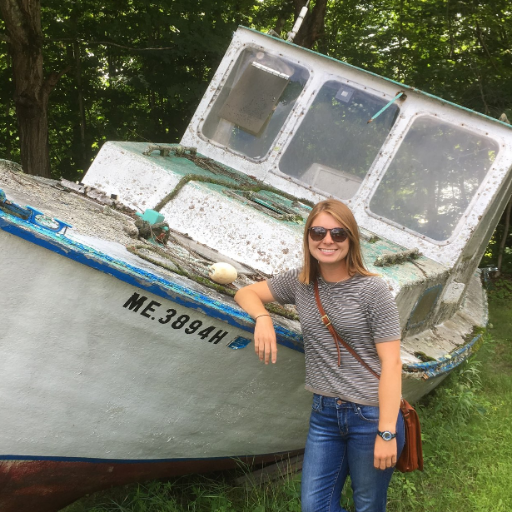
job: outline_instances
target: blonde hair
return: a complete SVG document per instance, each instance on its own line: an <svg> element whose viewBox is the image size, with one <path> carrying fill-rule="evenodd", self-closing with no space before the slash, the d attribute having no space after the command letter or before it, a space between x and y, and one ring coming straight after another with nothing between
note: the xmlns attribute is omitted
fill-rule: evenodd
<svg viewBox="0 0 512 512"><path fill-rule="evenodd" d="M307 218L304 231L303 242L303 266L298 278L302 283L307 284L313 283L320 275L320 270L318 262L311 254L309 248L309 229L318 215L323 212L328 213L348 231L349 243L349 249L346 258L348 274L352 276L356 274L367 276L378 275L368 271L364 264L360 244L360 237L358 225L352 212L345 204L338 200L333 199L329 199L320 202L315 205Z"/></svg>

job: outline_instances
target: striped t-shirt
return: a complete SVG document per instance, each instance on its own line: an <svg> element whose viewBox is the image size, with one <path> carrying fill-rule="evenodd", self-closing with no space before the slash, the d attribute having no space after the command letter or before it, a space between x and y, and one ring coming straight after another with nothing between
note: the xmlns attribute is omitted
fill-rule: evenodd
<svg viewBox="0 0 512 512"><path fill-rule="evenodd" d="M313 284L305 285L298 280L299 270L295 269L278 275L266 281L273 296L280 304L295 304L301 325L304 342L306 369L306 389L320 395L339 397L344 400L366 405L378 405L378 380L349 353L344 347L340 345L341 359L341 366L338 367L338 358L336 346L332 335L323 323L315 301ZM400 328L398 311L394 300L385 282L380 277L356 275L340 283L328 283L319 278L319 292L322 305L337 332L344 341L351 346L367 364L380 374L381 367L375 344L400 339Z"/></svg>

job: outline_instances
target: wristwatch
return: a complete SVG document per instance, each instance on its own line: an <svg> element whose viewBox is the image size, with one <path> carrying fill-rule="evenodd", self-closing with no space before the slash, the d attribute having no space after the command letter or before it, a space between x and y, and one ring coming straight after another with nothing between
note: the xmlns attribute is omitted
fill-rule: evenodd
<svg viewBox="0 0 512 512"><path fill-rule="evenodd" d="M388 441L389 441L395 438L396 437L396 433L392 433L389 431L378 431L377 433L383 440Z"/></svg>

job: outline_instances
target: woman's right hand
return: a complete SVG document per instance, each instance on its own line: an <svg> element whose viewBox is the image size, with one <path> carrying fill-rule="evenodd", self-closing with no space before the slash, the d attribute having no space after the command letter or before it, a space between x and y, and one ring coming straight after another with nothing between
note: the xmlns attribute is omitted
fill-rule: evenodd
<svg viewBox="0 0 512 512"><path fill-rule="evenodd" d="M275 363L277 358L277 347L275 331L272 320L267 310L265 309L264 304L275 300L266 281L262 281L242 288L236 293L234 300L250 315L254 318L256 323L254 333L255 351L259 358L267 364L270 362Z"/></svg>
<svg viewBox="0 0 512 512"><path fill-rule="evenodd" d="M254 334L255 351L261 361L264 361L266 365L271 361L272 363L276 363L277 357L277 346L275 330L270 316L265 315L257 318Z"/></svg>

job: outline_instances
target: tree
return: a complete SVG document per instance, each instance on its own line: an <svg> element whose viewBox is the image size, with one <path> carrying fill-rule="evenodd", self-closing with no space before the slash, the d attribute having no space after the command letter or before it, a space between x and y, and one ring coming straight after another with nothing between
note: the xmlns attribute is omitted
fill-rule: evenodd
<svg viewBox="0 0 512 512"><path fill-rule="evenodd" d="M144 140L175 143L181 136L229 42L233 31L240 22L250 27L252 11L258 0L241 0L221 2L210 0L163 0L159 2L136 0L85 0L78 2L67 0L48 0L41 6L34 0L1 0L5 34L0 40L7 41L9 53L18 65L13 69L16 107L21 141L22 163L26 171L48 175L47 158L41 156L48 150L47 133L49 140L53 175L77 179L85 171L104 140ZM8 111L10 102L6 97L7 79L0 88L0 118ZM0 128L0 151L6 154L10 140L3 124ZM2 53L5 42L0 48L0 77L6 77L7 62ZM34 147L43 148L35 157ZM48 70L64 70L57 74Z"/></svg>
<svg viewBox="0 0 512 512"><path fill-rule="evenodd" d="M0 0L0 9L3 16L6 30L5 36L8 46L12 64L14 84L14 98L18 124L21 150L21 160L23 169L30 174L50 177L50 162L48 140L48 101L50 93L58 81L62 73L52 73L45 78L43 72L43 54L42 50L43 38L41 27L41 8L39 0Z"/></svg>

